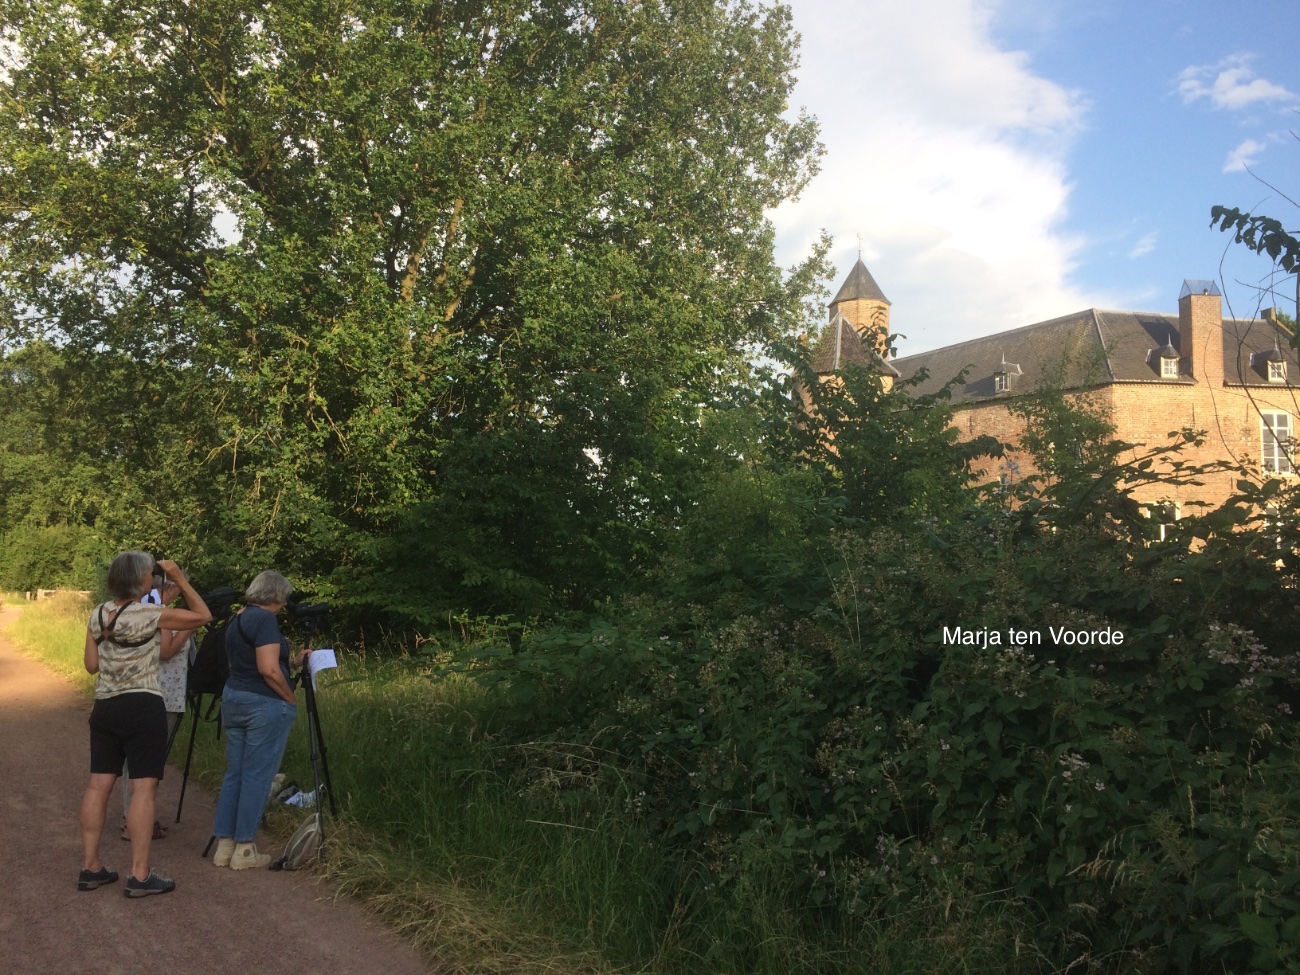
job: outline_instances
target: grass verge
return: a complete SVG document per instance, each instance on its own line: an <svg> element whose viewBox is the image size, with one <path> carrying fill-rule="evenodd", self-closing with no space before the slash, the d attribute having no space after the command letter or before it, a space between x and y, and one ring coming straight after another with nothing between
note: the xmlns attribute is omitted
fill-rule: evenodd
<svg viewBox="0 0 1300 975"><path fill-rule="evenodd" d="M340 892L360 899L372 912L436 960L438 970L489 975L602 975L613 972L862 975L881 973L1022 973L1050 971L1027 945L1030 912L1014 902L990 900L987 905L936 905L932 911L891 912L886 904L875 917L836 920L788 896L780 869L758 867L725 889L691 857L670 848L636 822L637 795L619 787L617 770L580 745L505 744L492 735L493 701L481 687L462 678L436 678L409 661L372 662L356 655L341 655L340 669L322 675L318 698L328 760L342 815L327 817L327 859L320 869ZM7 634L25 650L90 692L94 680L81 666L88 602L79 596L27 604ZM192 775L211 789L219 785L225 755L211 723L199 722ZM305 789L312 783L306 716L295 725L283 767ZM298 809L271 809L266 827L282 841L305 816ZM187 715L177 749L188 746L192 716Z"/></svg>
<svg viewBox="0 0 1300 975"><path fill-rule="evenodd" d="M90 609L89 600L79 594L67 593L34 603L15 601L23 609L17 619L8 626L7 635L24 653L39 660L86 692L93 692L95 677L86 672L84 665L85 632Z"/></svg>

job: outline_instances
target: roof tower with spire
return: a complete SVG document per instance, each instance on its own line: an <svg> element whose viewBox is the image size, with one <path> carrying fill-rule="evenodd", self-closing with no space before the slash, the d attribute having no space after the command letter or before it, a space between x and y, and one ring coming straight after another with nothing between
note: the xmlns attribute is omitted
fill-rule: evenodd
<svg viewBox="0 0 1300 975"><path fill-rule="evenodd" d="M859 255L858 259L828 307L829 318L833 321L837 315L842 315L868 344L881 356L886 355L890 325L890 304Z"/></svg>
<svg viewBox="0 0 1300 975"><path fill-rule="evenodd" d="M846 280L830 303L832 308L839 303L847 301L865 300L882 302L887 305L891 304L885 296L860 257L859 257Z"/></svg>

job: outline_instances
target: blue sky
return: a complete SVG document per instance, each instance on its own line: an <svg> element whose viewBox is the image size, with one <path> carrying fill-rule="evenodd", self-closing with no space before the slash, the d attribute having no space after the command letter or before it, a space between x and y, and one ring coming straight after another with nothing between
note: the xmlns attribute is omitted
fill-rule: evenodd
<svg viewBox="0 0 1300 975"><path fill-rule="evenodd" d="M1209 227L1210 206L1221 204L1277 215L1289 229L1300 226L1300 209L1259 180L1300 201L1300 0L923 0L788 0L803 42L794 103L819 117L826 152L821 173L798 200L773 211L779 261L787 266L806 254L821 227L835 237L836 288L856 258L860 233L863 259L892 303L891 320L904 355L1092 307L1172 312L1184 278L1218 278L1232 313L1245 316L1272 304L1294 314L1294 277L1261 296L1272 266Z"/></svg>

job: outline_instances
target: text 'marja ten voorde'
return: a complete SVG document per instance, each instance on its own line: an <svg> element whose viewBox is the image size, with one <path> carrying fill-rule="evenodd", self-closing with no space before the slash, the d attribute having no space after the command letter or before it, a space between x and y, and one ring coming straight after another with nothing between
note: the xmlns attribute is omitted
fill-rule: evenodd
<svg viewBox="0 0 1300 975"><path fill-rule="evenodd" d="M1010 646L1054 645L1059 646L1120 645L1124 640L1124 632L1110 627L1094 630L1052 626L1047 627L1048 640L1044 641L1044 631L1035 629L1026 630L1011 628L1005 630L981 628L950 627L944 626L942 637L942 645L954 645L988 647L1005 645Z"/></svg>

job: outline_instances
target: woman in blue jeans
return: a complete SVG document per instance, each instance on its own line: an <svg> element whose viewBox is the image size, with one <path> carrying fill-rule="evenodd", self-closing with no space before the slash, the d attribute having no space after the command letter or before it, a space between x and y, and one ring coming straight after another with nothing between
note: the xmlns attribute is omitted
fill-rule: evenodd
<svg viewBox="0 0 1300 975"><path fill-rule="evenodd" d="M284 576L272 571L263 571L251 582L244 596L245 607L229 623L225 638L230 673L222 696L222 720L226 733L226 772L216 806L213 835L218 839L213 865L239 870L268 866L272 857L258 852L255 843L256 833L297 712L294 681L290 678L290 668L300 666L308 650L293 658L288 641L281 633L276 618L287 602L293 587Z"/></svg>

